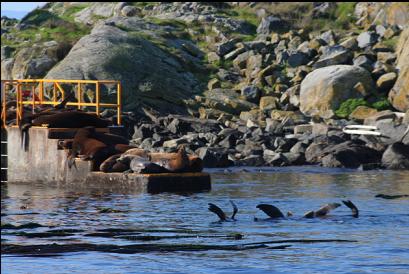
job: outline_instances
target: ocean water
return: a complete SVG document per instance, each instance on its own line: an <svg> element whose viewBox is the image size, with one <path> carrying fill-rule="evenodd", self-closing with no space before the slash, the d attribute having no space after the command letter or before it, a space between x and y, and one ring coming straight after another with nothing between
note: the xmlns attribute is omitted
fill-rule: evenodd
<svg viewBox="0 0 409 274"><path fill-rule="evenodd" d="M23 225L30 222L43 225L37 228L7 229L2 226L1 235L2 245L37 246L48 244L75 246L75 250L70 249L38 255L20 252L3 252L1 259L1 273L110 273L318 273L409 273L409 198L388 200L374 197L377 193L392 194L409 194L409 171L362 171L340 169L327 169L316 167L291 167L286 168L251 168L211 169L212 191L199 193L164 193L155 195L136 193L132 191L108 192L97 189L81 190L35 185L3 185L1 192L1 224ZM353 201L360 211L359 219L352 217L350 209L343 205L324 218L304 219L303 214L331 202L340 202L347 199ZM230 215L233 210L228 200L233 200L238 206L237 221L219 223L216 215L208 211L208 203L215 203ZM284 212L291 211L293 216L278 220L263 220L268 217L255 207L260 203L274 204ZM160 245L168 246L212 246L205 250L151 249ZM131 252L122 252L120 248L128 245L143 245L148 249ZM111 245L110 250L93 250L81 249L82 243L94 246ZM49 235L41 232L52 231L64 229L67 234ZM299 240L348 240L344 241L315 242L307 243ZM234 246L235 250L218 249L218 247ZM115 229L116 233L106 234L107 229ZM279 245L289 245L282 249L271 248ZM243 239L232 237L241 234ZM252 249L243 248L250 246L257 247ZM254 216L262 220L254 221Z"/></svg>

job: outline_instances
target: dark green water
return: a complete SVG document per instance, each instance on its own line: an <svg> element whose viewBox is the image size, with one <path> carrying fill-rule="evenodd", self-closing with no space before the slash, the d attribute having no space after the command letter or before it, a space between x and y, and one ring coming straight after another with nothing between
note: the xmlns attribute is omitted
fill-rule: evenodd
<svg viewBox="0 0 409 274"><path fill-rule="evenodd" d="M203 273L334 273L374 272L379 273L409 273L409 198L387 200L373 197L378 193L393 194L409 194L409 172L381 171L362 172L311 167L266 169L260 172L254 169L244 173L241 169L233 169L228 173L218 170L211 170L213 187L210 192L191 194L149 194L105 192L96 190L80 191L73 189L52 188L43 186L9 185L2 187L2 224L9 223L17 225L33 222L46 226L32 229L1 229L2 244L34 245L51 244L77 244L81 243L123 245L138 244L182 244L237 245L255 242L296 239L334 239L353 240L357 242L290 243L290 247L282 250L268 249L278 244L269 244L265 247L247 250L169 251L156 251L125 254L113 252L79 251L54 254L39 257L17 254L2 254L1 273ZM316 209L329 202L340 202L344 199L351 199L360 210L360 218L353 218L349 209L342 205L325 218L305 219L300 218L306 211ZM185 230L202 237L168 238L147 241L125 234L113 237L92 237L88 235L109 228L139 230L138 236L165 236L186 235ZM265 218L264 214L255 208L258 203L272 203L285 212L292 210L294 216L284 220L253 222L254 217ZM236 222L216 223L217 217L207 210L207 203L212 202L231 212L230 199L234 200L239 208ZM30 237L20 232L37 233L57 229L77 229L73 233L51 237ZM240 232L245 237L239 241L225 236ZM149 231L161 229L169 232Z"/></svg>

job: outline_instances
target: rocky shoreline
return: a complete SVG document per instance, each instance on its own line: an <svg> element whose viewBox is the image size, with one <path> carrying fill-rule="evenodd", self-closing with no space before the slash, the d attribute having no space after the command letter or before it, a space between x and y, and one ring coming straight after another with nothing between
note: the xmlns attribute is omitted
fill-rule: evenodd
<svg viewBox="0 0 409 274"><path fill-rule="evenodd" d="M33 78L64 79L113 79L121 81L123 88L124 121L132 144L150 151L175 151L183 144L189 152L203 159L205 167L249 166L279 166L317 164L327 167L409 169L409 50L409 5L405 3L267 3L245 2L201 3L86 3L49 3L20 20L2 18L1 79ZM347 134L342 131L345 126L358 124L376 127L381 136ZM94 98L85 96L84 100L91 102ZM103 116L108 117L114 115L106 111Z"/></svg>
<svg viewBox="0 0 409 274"><path fill-rule="evenodd" d="M365 120L365 125L375 125L381 131L382 136L352 135L341 132L344 125L353 124L346 120L337 120L335 124L330 125L323 123L303 123L288 117L280 121L276 120L268 120L267 128L262 128L251 122L225 120L201 119L178 115L171 115L160 117L156 117L150 114L151 120L139 121L133 128L129 127L129 132L132 136L130 144L149 151L166 152L175 152L180 146L184 146L187 152L199 156L203 161L203 165L207 168L237 166L281 166L304 165L320 165L326 167L357 168L364 170L385 168L390 169L409 169L409 115L399 117L391 111L384 111Z"/></svg>

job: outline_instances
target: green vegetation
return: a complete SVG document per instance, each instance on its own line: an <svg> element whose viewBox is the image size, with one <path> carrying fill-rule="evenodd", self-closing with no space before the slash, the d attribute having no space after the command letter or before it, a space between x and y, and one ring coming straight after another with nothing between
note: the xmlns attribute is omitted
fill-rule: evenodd
<svg viewBox="0 0 409 274"><path fill-rule="evenodd" d="M88 4L83 4L79 5L74 5L69 7L65 9L64 13L60 16L61 18L67 21L74 21L74 14L75 14L87 7L88 7Z"/></svg>
<svg viewBox="0 0 409 274"><path fill-rule="evenodd" d="M353 23L354 16L353 18L353 16L356 2L339 2L335 11L336 24L340 27L349 27L351 23Z"/></svg>
<svg viewBox="0 0 409 274"><path fill-rule="evenodd" d="M382 98L372 104L371 106L379 111L390 109L393 107L387 98Z"/></svg>
<svg viewBox="0 0 409 274"><path fill-rule="evenodd" d="M386 39L382 41L384 45L391 49L395 50L398 42L399 38L400 37L396 36L389 39Z"/></svg>
<svg viewBox="0 0 409 274"><path fill-rule="evenodd" d="M41 9L36 9L34 10L21 19L21 23L29 24L34 25L39 25L47 21L52 20L59 20L59 17L54 14L49 12L49 11Z"/></svg>
<svg viewBox="0 0 409 274"><path fill-rule="evenodd" d="M355 98L353 99L349 99L345 101L340 105L339 109L335 111L335 113L338 117L342 118L346 118L359 106L369 106L368 102L361 98L357 99Z"/></svg>
<svg viewBox="0 0 409 274"><path fill-rule="evenodd" d="M359 106L365 106L373 108L379 111L390 109L392 108L392 107L388 99L384 97L378 97L374 103L370 103L362 98L356 99L357 98L351 99L349 99L343 102L339 108L335 112L336 115L340 118L346 118Z"/></svg>
<svg viewBox="0 0 409 274"><path fill-rule="evenodd" d="M74 22L73 15L74 14L88 6L84 4L82 5L69 6L66 11L61 16L61 17L44 9L39 8L34 10L21 19L21 23L25 23L28 27L22 30L10 29L10 35L14 38L10 40L2 38L2 45L7 45L17 49L24 47L29 47L37 43L39 43L54 40L63 43L69 43L73 44L83 36L89 34L90 28L82 24Z"/></svg>
<svg viewBox="0 0 409 274"><path fill-rule="evenodd" d="M235 7L229 12L226 14L235 19L240 19L245 21L251 25L252 25L255 31L261 20L262 19L258 18L254 10L248 7Z"/></svg>

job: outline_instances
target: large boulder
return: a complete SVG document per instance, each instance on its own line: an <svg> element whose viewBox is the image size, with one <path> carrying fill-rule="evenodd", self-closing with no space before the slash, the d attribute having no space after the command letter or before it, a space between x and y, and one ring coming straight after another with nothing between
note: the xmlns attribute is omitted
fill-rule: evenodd
<svg viewBox="0 0 409 274"><path fill-rule="evenodd" d="M315 116L317 115L323 118L330 118L334 116L334 111L338 109L341 103L350 98L361 98L375 89L373 81L369 72L362 68L357 66L343 65L336 65L317 69L307 75L301 84L300 95L300 110L307 116Z"/></svg>
<svg viewBox="0 0 409 274"><path fill-rule="evenodd" d="M389 99L393 106L397 109L404 112L409 110L409 27L402 32L398 43L396 52L398 56L397 62L397 66L400 71L399 72L398 78L395 83L395 84L389 93Z"/></svg>
<svg viewBox="0 0 409 274"><path fill-rule="evenodd" d="M328 167L336 167L357 168L361 165L368 164L379 163L382 156L380 152L374 149L365 146L364 142L360 141L347 141L339 144L330 145L321 150L316 152L314 157L320 161L323 166ZM311 156L306 153L306 158L311 161Z"/></svg>
<svg viewBox="0 0 409 274"><path fill-rule="evenodd" d="M396 143L392 144L391 144L382 155L382 164L385 168L392 169L405 169L405 170L409 169L409 146L399 142Z"/></svg>
<svg viewBox="0 0 409 274"><path fill-rule="evenodd" d="M153 41L158 40L167 43L169 47L173 46L174 41L160 36L163 31L163 27L147 23L143 20L136 18L114 17L97 24L89 35L82 37L63 60L49 71L45 78L50 79L113 79L121 81L123 93L123 104L125 110L135 110L145 106L164 112L173 113L184 112L183 100L189 98L200 91L202 85L190 71L194 70L194 57L190 56L190 69L184 61L188 54L177 56L144 38L151 37ZM183 53L183 47L176 49Z"/></svg>

